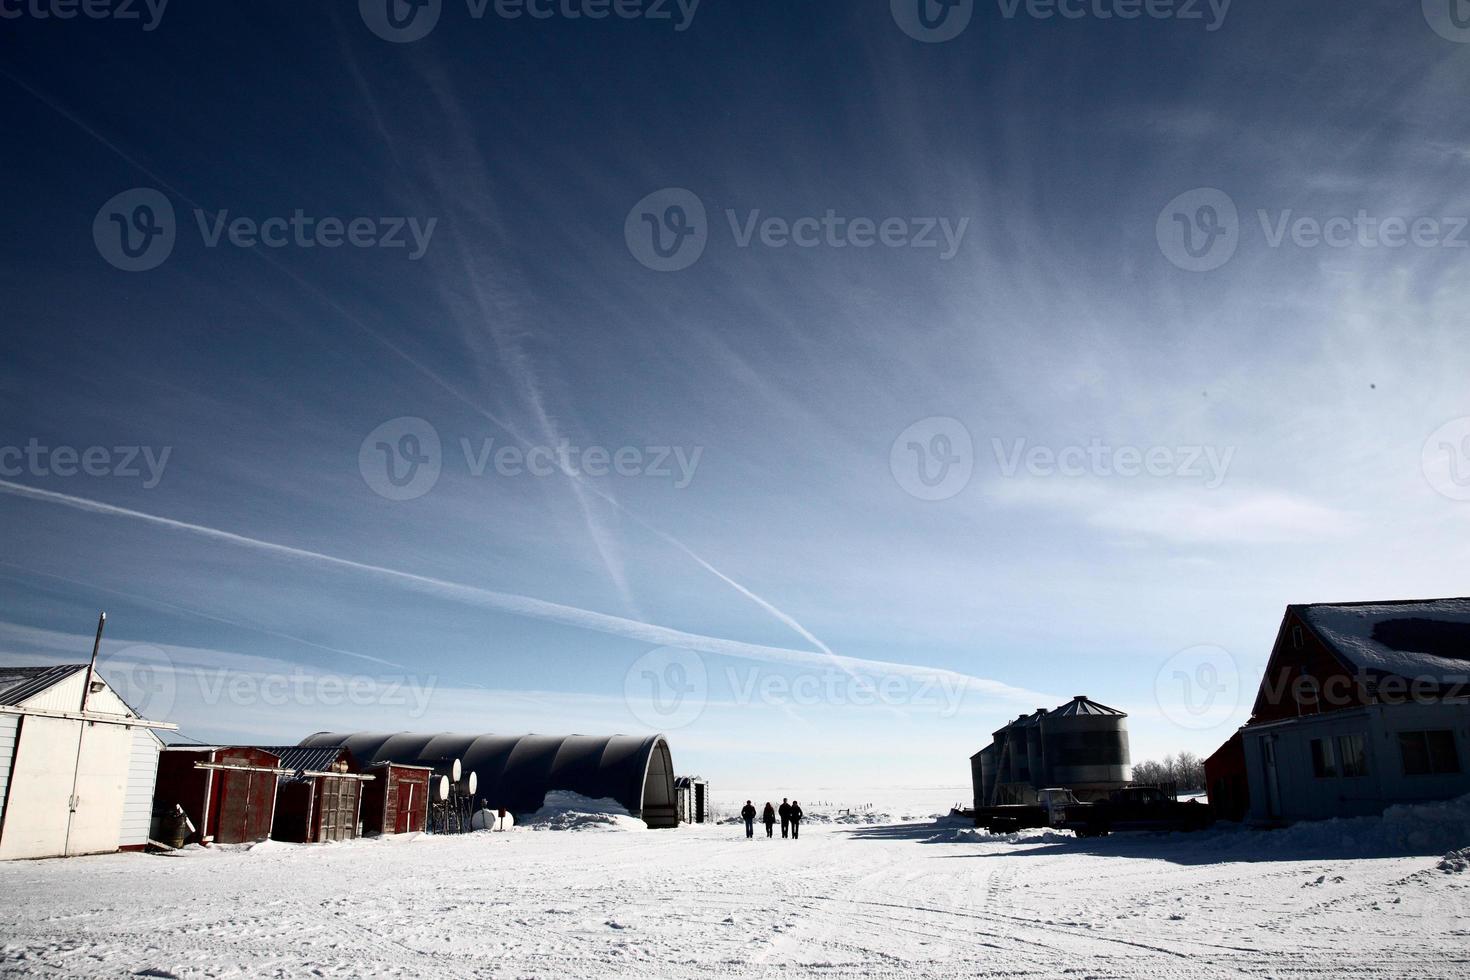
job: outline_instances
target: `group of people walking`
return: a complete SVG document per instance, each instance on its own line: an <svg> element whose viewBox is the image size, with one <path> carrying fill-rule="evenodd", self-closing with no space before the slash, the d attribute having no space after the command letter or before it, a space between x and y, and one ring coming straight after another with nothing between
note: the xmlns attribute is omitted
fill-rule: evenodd
<svg viewBox="0 0 1470 980"><path fill-rule="evenodd" d="M799 825L804 815L798 801L784 798L778 809L768 800L761 815L768 838L774 837L774 825L779 815L782 838L799 839ZM747 800L741 812L741 816L744 821L747 838L754 838L754 825L757 815L757 811L751 800Z"/></svg>

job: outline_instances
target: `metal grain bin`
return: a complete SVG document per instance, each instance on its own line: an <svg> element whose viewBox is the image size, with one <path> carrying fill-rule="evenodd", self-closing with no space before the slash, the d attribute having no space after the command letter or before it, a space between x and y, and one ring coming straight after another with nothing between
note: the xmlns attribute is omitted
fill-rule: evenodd
<svg viewBox="0 0 1470 980"><path fill-rule="evenodd" d="M1038 790L1049 786L1049 777L1045 759L1041 729L1042 720L1048 713L1046 709L1038 708L1036 712L1027 719L1023 727L1025 733L1030 781Z"/></svg>
<svg viewBox="0 0 1470 980"><path fill-rule="evenodd" d="M1030 716L1022 714L1006 728L1007 751L1011 759L1010 781L1019 784L1029 784L1031 780L1029 758L1026 736L1026 723Z"/></svg>
<svg viewBox="0 0 1470 980"><path fill-rule="evenodd" d="M972 783L974 799L974 806L978 809L991 804L997 779L997 763L1000 753L999 745L992 743L975 754L971 757Z"/></svg>
<svg viewBox="0 0 1470 980"><path fill-rule="evenodd" d="M1040 721L1039 729L1049 777L1053 785L1072 786L1092 784L1119 784L1131 781L1131 762L1125 713L1090 700L1085 696L1078 697L1046 714Z"/></svg>

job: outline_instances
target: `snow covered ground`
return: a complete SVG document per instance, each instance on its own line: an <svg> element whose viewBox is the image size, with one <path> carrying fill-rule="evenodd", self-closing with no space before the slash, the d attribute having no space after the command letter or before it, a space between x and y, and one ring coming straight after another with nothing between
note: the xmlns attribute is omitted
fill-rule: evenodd
<svg viewBox="0 0 1470 980"><path fill-rule="evenodd" d="M720 825L665 831L628 830L625 822L559 821L582 830L519 829L449 838L417 837L316 846L277 844L160 856L126 855L0 865L0 973L44 976L215 976L665 978L977 976L1443 978L1470 974L1470 853L1446 856L1447 842L1470 845L1466 806L1260 834L1229 828L1191 836L1122 835L1090 842L1046 831L995 838L949 823L811 824L799 841L744 840L743 828Z"/></svg>

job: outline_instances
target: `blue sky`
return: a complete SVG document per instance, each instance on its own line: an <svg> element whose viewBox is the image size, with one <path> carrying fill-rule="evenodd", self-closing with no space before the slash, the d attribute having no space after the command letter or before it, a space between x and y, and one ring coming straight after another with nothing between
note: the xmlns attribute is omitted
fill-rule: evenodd
<svg viewBox="0 0 1470 980"><path fill-rule="evenodd" d="M964 31L944 42L909 36L902 2L663 5L670 17L526 17L444 0L432 32L402 44L373 33L371 5L175 3L152 20L39 17L34 5L2 24L7 235L0 365L0 654L14 663L84 659L98 608L110 612L105 669L196 738L289 741L320 728L671 732L677 767L729 785L965 784L968 758L1009 717L1083 693L1131 712L1136 758L1212 749L1241 721L1286 603L1464 594L1470 453L1465 347L1470 151L1463 111L1470 47L1449 3L1240 3L1149 8L1171 16L1098 17L1130 7L972 4ZM118 229L152 250L129 272ZM660 270L651 229L679 269Z"/></svg>

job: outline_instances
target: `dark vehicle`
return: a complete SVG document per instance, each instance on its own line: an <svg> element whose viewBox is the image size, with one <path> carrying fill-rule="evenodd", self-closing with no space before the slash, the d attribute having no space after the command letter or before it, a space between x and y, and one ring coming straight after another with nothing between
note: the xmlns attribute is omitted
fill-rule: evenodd
<svg viewBox="0 0 1470 980"><path fill-rule="evenodd" d="M1040 790L1038 804L985 807L974 811L975 825L998 833L1011 833L1022 829L1050 827L1072 830L1078 837L1101 837L1115 831L1191 831L1203 829L1215 822L1211 807L1196 801L1179 802L1158 788L1151 786L1130 786L1111 792L1106 799L1088 803L1079 802L1069 789L1059 788Z"/></svg>

